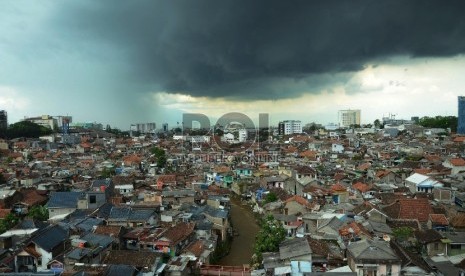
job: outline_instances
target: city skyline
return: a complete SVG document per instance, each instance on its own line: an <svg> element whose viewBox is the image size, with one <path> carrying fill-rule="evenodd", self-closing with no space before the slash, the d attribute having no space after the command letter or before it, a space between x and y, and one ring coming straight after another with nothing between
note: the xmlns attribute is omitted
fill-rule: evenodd
<svg viewBox="0 0 465 276"><path fill-rule="evenodd" d="M27 117L47 115L71 115L76 122L94 121L125 129L138 122L156 122L159 127L166 122L171 126L182 120L182 113L203 113L213 122L223 114L230 112L243 112L255 121L260 113L269 113L272 126L283 120L300 120L304 122L337 123L339 110L359 109L363 112L361 124L368 124L390 113L405 119L415 116L457 116L457 97L463 95L465 68L465 30L461 13L465 4L461 2L419 1L354 1L349 5L341 1L326 3L307 1L291 5L279 1L247 2L227 1L219 3L206 1L188 2L141 1L130 5L124 2L62 1L5 1L0 4L0 109L8 111L8 122L13 123Z"/></svg>

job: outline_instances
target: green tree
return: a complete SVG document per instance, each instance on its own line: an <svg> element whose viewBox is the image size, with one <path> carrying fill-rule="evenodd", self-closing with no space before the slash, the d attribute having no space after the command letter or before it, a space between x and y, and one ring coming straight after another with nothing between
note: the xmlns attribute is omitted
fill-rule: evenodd
<svg viewBox="0 0 465 276"><path fill-rule="evenodd" d="M45 206L37 205L38 206L33 206L29 211L27 216L41 221L46 221L48 218L48 211L46 207Z"/></svg>
<svg viewBox="0 0 465 276"><path fill-rule="evenodd" d="M10 125L6 132L6 136L11 139L20 137L35 138L53 133L54 132L50 129L45 127L28 121L21 121Z"/></svg>
<svg viewBox="0 0 465 276"><path fill-rule="evenodd" d="M273 192L269 192L265 197L264 202L265 204L268 203L277 201L278 199L277 195Z"/></svg>
<svg viewBox="0 0 465 276"><path fill-rule="evenodd" d="M267 252L277 252L279 249L279 245L285 238L286 232L281 223L274 219L272 215L267 215L261 222L261 228L256 237L254 248L254 253L255 255L252 261L252 265L255 266L262 264L262 253Z"/></svg>
<svg viewBox="0 0 465 276"><path fill-rule="evenodd" d="M445 129L450 128L452 132L456 132L458 119L456 116L440 116L430 117L427 116L420 118L418 124L424 127L433 128L441 128Z"/></svg>
<svg viewBox="0 0 465 276"><path fill-rule="evenodd" d="M165 150L162 149L157 147L153 147L151 150L151 151L155 156L157 160L157 166L158 168L162 168L165 167L167 159L166 155Z"/></svg>
<svg viewBox="0 0 465 276"><path fill-rule="evenodd" d="M15 216L16 215L9 213L4 219L0 221L0 233L4 233L6 231L10 229L14 226L19 222L19 218Z"/></svg>
<svg viewBox="0 0 465 276"><path fill-rule="evenodd" d="M114 169L113 167L109 168L108 167L104 167L100 175L101 175L102 178L109 178L115 174Z"/></svg>

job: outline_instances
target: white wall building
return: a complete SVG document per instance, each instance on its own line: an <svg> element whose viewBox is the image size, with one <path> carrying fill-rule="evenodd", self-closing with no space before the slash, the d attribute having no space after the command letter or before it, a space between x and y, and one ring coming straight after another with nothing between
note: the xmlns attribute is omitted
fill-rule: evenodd
<svg viewBox="0 0 465 276"><path fill-rule="evenodd" d="M302 124L300 120L288 120L280 122L279 121L278 130L279 134L282 135L286 135L297 134L302 133Z"/></svg>
<svg viewBox="0 0 465 276"><path fill-rule="evenodd" d="M239 130L238 131L238 139L240 143L246 142L246 141L248 137L248 133L246 129L241 129Z"/></svg>
<svg viewBox="0 0 465 276"><path fill-rule="evenodd" d="M361 121L361 110L339 110L338 119L339 117L339 126L342 127L349 127L352 125L360 125Z"/></svg>

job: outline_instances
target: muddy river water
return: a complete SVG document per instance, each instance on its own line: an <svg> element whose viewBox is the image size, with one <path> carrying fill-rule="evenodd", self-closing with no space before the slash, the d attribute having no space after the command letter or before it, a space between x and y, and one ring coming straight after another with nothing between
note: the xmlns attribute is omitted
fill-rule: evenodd
<svg viewBox="0 0 465 276"><path fill-rule="evenodd" d="M253 248L255 240L255 237L259 230L259 227L254 216L249 206L243 206L238 198L231 198L231 219L236 235L234 236L229 254L221 259L219 262L220 265L236 266L246 264L250 264L251 257L253 254Z"/></svg>

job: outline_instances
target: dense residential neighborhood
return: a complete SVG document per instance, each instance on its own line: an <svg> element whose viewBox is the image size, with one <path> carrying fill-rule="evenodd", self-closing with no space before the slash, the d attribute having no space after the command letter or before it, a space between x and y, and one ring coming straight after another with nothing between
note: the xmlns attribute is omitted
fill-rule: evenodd
<svg viewBox="0 0 465 276"><path fill-rule="evenodd" d="M38 138L18 138L0 140L0 220L0 271L8 275L318 275L325 271L336 275L462 275L465 271L465 139L446 130L436 131L411 123L388 126L399 131L370 128L348 128L332 130L316 127L308 133L301 131L287 135L270 130L265 139L239 151L218 146L210 133L195 135L193 130L186 129L182 134L169 132L125 136L98 129L78 128L66 133L54 133ZM225 265L232 245L240 235L257 237L255 245L242 245L250 263ZM231 209L234 205L251 214L260 227L260 233L248 233L235 224ZM242 144L235 141L230 145L236 149Z"/></svg>

